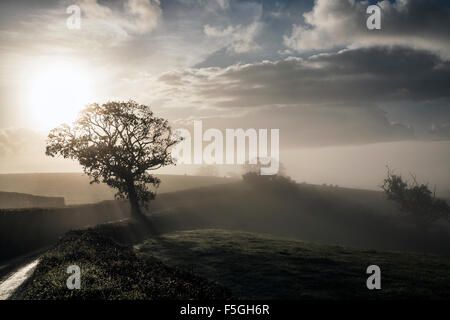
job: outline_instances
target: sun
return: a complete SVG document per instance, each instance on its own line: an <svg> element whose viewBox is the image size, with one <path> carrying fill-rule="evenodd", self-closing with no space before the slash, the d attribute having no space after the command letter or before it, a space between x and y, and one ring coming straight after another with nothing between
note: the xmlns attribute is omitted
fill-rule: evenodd
<svg viewBox="0 0 450 320"><path fill-rule="evenodd" d="M80 68L69 64L61 63L52 63L51 65L40 67L36 70L29 79L29 97L30 115L33 123L40 129L49 129L57 126L63 123L70 123L75 120L80 110L87 104L91 102L91 88L90 79L85 71Z"/></svg>

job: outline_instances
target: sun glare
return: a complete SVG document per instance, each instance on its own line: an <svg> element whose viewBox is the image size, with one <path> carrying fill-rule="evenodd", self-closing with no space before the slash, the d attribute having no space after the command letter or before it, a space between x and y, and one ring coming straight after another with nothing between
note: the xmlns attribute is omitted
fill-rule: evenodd
<svg viewBox="0 0 450 320"><path fill-rule="evenodd" d="M78 113L85 105L91 102L91 94L89 77L81 70L70 65L62 64L53 64L47 67L42 67L35 71L33 75L30 79L29 100L32 120L36 126L42 129L49 129L64 123L70 123L75 120Z"/></svg>

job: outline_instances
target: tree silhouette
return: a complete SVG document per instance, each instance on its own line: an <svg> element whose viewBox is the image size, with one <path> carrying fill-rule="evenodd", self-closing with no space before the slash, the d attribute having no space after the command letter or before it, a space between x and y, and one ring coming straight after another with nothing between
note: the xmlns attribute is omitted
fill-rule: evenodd
<svg viewBox="0 0 450 320"><path fill-rule="evenodd" d="M399 204L401 210L414 220L418 228L426 229L435 221L444 218L448 219L450 215L450 208L446 201L436 198L435 192L432 192L427 185L418 183L415 176L411 174L413 181L411 182L406 181L399 175L392 174L389 168L388 168L386 177L381 187L384 191L390 200L392 200Z"/></svg>
<svg viewBox="0 0 450 320"><path fill-rule="evenodd" d="M78 160L86 174L93 178L92 183L98 183L102 182L118 190L116 199L129 199L133 218L140 219L144 218L139 204L145 205L156 196L154 192L150 191L149 184L158 187L160 183L160 179L147 172L174 163L168 150L181 139L172 136L172 132L167 120L155 117L149 107L130 100L126 102L109 102L102 105L94 104L89 105L81 111L79 117L71 126L64 124L52 130L48 136L46 154L52 157L59 156Z"/></svg>

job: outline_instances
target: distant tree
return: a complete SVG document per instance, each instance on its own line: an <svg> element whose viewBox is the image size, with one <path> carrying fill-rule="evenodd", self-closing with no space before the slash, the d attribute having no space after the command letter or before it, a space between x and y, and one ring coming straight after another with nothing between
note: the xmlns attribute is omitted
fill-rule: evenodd
<svg viewBox="0 0 450 320"><path fill-rule="evenodd" d="M64 124L52 130L48 136L46 154L52 157L59 156L78 160L87 175L93 178L92 183L98 183L102 182L117 190L116 198L129 200L133 218L140 219L144 218L140 205L145 205L156 196L149 188L149 184L158 187L160 183L160 179L147 172L174 163L168 150L181 139L172 136L172 132L167 120L155 116L148 106L142 105L130 100L126 102L109 102L102 105L96 104L89 105L81 111L79 118L71 126Z"/></svg>
<svg viewBox="0 0 450 320"><path fill-rule="evenodd" d="M246 161L246 163L242 165L241 169L243 173L241 178L246 182L255 185L261 185L267 181L269 181L271 177L270 175L261 175L261 168L263 167L262 163L267 163L272 159L268 158L264 158L258 157L251 159L254 161Z"/></svg>
<svg viewBox="0 0 450 320"><path fill-rule="evenodd" d="M415 176L412 174L412 182L405 180L399 175L392 174L392 173L388 167L387 176L383 183L382 188L389 199L396 202L400 206L400 210L413 219L417 227L426 229L434 222L445 217L447 220L450 216L450 208L446 201L436 198L435 191L432 192L427 185L418 183Z"/></svg>
<svg viewBox="0 0 450 320"><path fill-rule="evenodd" d="M241 170L243 176L248 173L256 173L262 177L264 176L260 175L261 172L261 168L268 166L265 164L269 164L275 161L278 162L278 169L277 176L285 176L287 177L285 165L275 159L268 157L256 157L258 158L253 158L253 160L251 164L250 161L246 161L246 163L242 165Z"/></svg>
<svg viewBox="0 0 450 320"><path fill-rule="evenodd" d="M258 172L252 171L245 173L242 177L244 182L258 189L262 189L274 194L280 194L284 196L289 196L293 194L297 194L299 190L299 185L293 180L290 177L281 175L260 175Z"/></svg>
<svg viewBox="0 0 450 320"><path fill-rule="evenodd" d="M279 162L279 170L278 174L272 175L262 175L260 170L263 166L262 163L267 163L270 159L262 159L258 158L255 164L251 164L247 163L243 165L243 169L244 173L242 176L244 182L249 184L256 188L263 189L272 193L276 193L286 195L284 196L289 196L298 192L299 188L298 184L288 176L286 175L284 166Z"/></svg>

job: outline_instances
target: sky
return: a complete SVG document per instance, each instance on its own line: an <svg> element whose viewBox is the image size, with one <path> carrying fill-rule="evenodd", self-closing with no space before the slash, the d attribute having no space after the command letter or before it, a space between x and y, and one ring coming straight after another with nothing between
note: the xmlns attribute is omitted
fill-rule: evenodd
<svg viewBox="0 0 450 320"><path fill-rule="evenodd" d="M176 128L195 120L202 120L206 128L280 128L281 161L291 176L300 181L376 189L383 179L387 165L406 175L413 171L421 180L437 185L443 194L450 195L450 10L448 1L397 0L393 1L319 0L313 1L162 0L84 1L18 1L2 0L0 4L0 173L21 172L80 171L76 163L44 157L45 136L51 128L74 119L78 111L87 103L132 99L151 106L155 113L170 120ZM366 8L373 3L381 7L381 30L368 30ZM81 9L80 29L68 29L67 21L72 15L65 10L73 4ZM189 167L171 169L177 173L193 172Z"/></svg>

